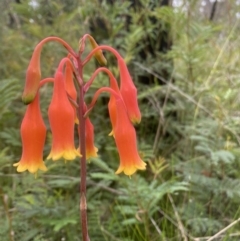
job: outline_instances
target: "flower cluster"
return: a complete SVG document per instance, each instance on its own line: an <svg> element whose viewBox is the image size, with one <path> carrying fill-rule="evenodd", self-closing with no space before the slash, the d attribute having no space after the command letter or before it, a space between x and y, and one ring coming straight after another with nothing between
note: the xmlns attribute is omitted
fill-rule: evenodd
<svg viewBox="0 0 240 241"><path fill-rule="evenodd" d="M46 128L41 113L40 106L39 89L45 84L49 82L53 82L53 92L51 102L48 109L48 114L50 126L52 134L52 144L50 153L47 158L54 161L63 158L66 160L72 160L78 157L87 159L92 157L96 157L98 149L94 146L94 127L90 119L90 114L99 96L103 92L108 92L110 95L108 106L109 114L112 125L112 130L110 134L114 138L120 159L120 164L116 174L123 172L127 175L132 175L137 169L144 170L146 165L139 155L137 148L137 142L135 129L133 125L141 121L141 115L137 101L137 90L132 80L128 70L126 64L120 54L114 49L108 46L98 46L94 39L86 33L79 42L79 49L77 53L62 39L55 37L49 37L41 41L36 47L34 51L27 70L26 77L25 88L22 97L23 102L28 105L21 126L22 150L22 156L19 162L14 164L17 168L18 172L28 171L34 173L40 170L46 171L47 169L43 160L43 151L46 135ZM50 41L56 41L63 45L68 51L67 57L63 58L60 62L53 78L41 79L40 56L43 45ZM109 69L101 67L96 70L88 81L83 81L83 68L93 56L97 59L100 65L104 66L107 62L103 54L102 50L106 50L112 52L117 58L120 76L120 86ZM91 103L87 105L84 100L84 95L88 91L97 74L102 71L109 75L110 84L97 90L94 95ZM84 133L83 139L79 138L79 148L76 148L74 142L74 128L78 124L78 134ZM82 60L82 54L85 48L86 39L90 41L92 49L88 56Z"/></svg>

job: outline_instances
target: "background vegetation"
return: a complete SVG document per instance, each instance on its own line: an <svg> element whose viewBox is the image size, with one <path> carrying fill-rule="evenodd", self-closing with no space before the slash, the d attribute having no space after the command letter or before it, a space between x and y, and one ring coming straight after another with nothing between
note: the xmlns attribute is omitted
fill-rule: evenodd
<svg viewBox="0 0 240 241"><path fill-rule="evenodd" d="M141 0L142 7L134 9L129 1L42 0L1 0L0 7L0 159L0 241L31 241L82 240L78 214L79 202L79 164L77 160L66 165L63 161L54 162L48 161L49 172L39 174L37 178L27 173L18 174L12 164L18 161L21 155L21 143L19 129L26 107L21 103L21 93L23 89L26 69L34 47L42 38L52 35L61 37L77 50L79 37L86 33L91 33L100 44L107 44L116 48L125 56L139 91L139 102L143 117L142 123L137 127L139 148L147 164L147 171L137 173L131 178L114 174L118 164L118 156L112 139L108 137L110 126L107 120L106 100L99 101L98 106L92 113L95 129L96 145L99 149L99 157L91 161L88 166L88 213L91 241L149 241L206 240L230 224L235 224L213 240L240 240L240 224L233 220L239 220L240 212L240 138L239 123L240 87L239 52L240 48L239 33L240 2L236 0L220 1L195 0L173 1L173 6L160 6L158 1ZM50 43L43 48L42 59L43 77L52 76L59 61L67 53L58 44ZM51 86L42 90L42 111L47 124L47 109L51 96ZM108 82L106 76L100 75L94 85L95 89ZM107 55L110 69L117 74L117 69L111 55ZM96 63L92 61L85 73L86 80L91 75ZM44 156L49 154L51 135L49 131ZM160 48L158 39L168 43L165 49ZM143 75L149 79L147 83L142 81Z"/></svg>

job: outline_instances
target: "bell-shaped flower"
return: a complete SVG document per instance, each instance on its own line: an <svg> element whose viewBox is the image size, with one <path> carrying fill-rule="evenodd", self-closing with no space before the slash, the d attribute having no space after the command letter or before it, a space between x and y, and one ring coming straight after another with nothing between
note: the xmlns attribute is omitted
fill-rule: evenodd
<svg viewBox="0 0 240 241"><path fill-rule="evenodd" d="M24 91L22 97L22 101L26 104L28 104L32 102L33 101L38 90L41 77L40 62L40 56L42 48L43 43L39 43L36 47L34 51L27 70L26 74L26 78Z"/></svg>
<svg viewBox="0 0 240 241"><path fill-rule="evenodd" d="M97 157L97 155L98 147L97 149L94 145L94 127L89 118L88 116L85 121L85 133L86 149L86 159L88 159L92 157Z"/></svg>
<svg viewBox="0 0 240 241"><path fill-rule="evenodd" d="M119 153L120 159L120 165L116 173L117 174L121 173L123 171L125 174L130 176L136 172L136 170L144 170L146 165L142 160L139 155L137 148L137 144L136 133L134 127L131 122L127 113L127 111L124 103L121 98L117 99L116 100L116 108L117 118L116 123L111 123L113 124L113 128L115 140L116 145Z"/></svg>
<svg viewBox="0 0 240 241"><path fill-rule="evenodd" d="M61 71L57 69L55 76L53 94L51 102L49 106L48 113L50 125L52 133L52 146L51 151L48 157L48 159L52 158L52 160L56 160L60 158L64 158L66 160L72 160L81 155L76 149L74 145L74 111L68 99L67 94L65 88L64 77Z"/></svg>
<svg viewBox="0 0 240 241"><path fill-rule="evenodd" d="M33 54L30 61L26 74L26 80L25 85L24 92L22 96L22 101L26 104L28 104L32 102L36 94L39 87L39 83L41 78L40 59L42 48L44 44L50 41L56 41L63 45L74 57L76 55L75 54L71 47L64 41L60 38L52 36L44 39L38 44L34 50Z"/></svg>
<svg viewBox="0 0 240 241"><path fill-rule="evenodd" d="M21 125L21 129L22 149L22 156L19 162L14 164L14 166L17 166L17 171L20 172L27 170L32 173L38 172L38 169L45 171L47 170L43 160L43 151L46 135L46 128L44 124L40 110L39 97L38 92L32 103L27 106L27 109Z"/></svg>
<svg viewBox="0 0 240 241"><path fill-rule="evenodd" d="M118 63L120 74L120 92L126 106L129 117L132 123L139 123L141 120L141 115L138 104L137 99L137 90L133 82L125 62L124 61L121 57L118 57Z"/></svg>

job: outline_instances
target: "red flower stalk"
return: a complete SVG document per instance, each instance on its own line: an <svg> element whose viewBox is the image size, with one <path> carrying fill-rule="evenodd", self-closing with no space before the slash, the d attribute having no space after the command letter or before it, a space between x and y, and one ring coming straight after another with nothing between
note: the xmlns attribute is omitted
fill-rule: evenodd
<svg viewBox="0 0 240 241"><path fill-rule="evenodd" d="M61 71L58 69L55 75L54 87L52 99L48 110L48 114L53 138L51 151L47 159L53 158L51 160L56 160L62 157L66 160L72 160L76 158L76 156L80 156L80 153L76 149L74 145L74 111L68 99L67 94L65 88L64 77Z"/></svg>
<svg viewBox="0 0 240 241"><path fill-rule="evenodd" d="M32 173L38 172L38 169L46 171L47 169L43 161L43 151L46 135L46 128L44 124L40 110L39 98L39 94L38 92L32 103L28 105L24 118L21 125L21 130L22 148L23 148L21 160L17 163L14 164L14 166L17 166L17 171L20 172L27 170Z"/></svg>
<svg viewBox="0 0 240 241"><path fill-rule="evenodd" d="M116 145L119 153L120 159L120 165L116 173L117 174L121 173L123 171L125 174L130 176L135 173L137 169L141 170L145 170L146 163L143 162L140 157L137 148L136 132L131 122L127 113L126 107L121 99L116 99L116 107L117 119L115 125L113 122L113 129Z"/></svg>

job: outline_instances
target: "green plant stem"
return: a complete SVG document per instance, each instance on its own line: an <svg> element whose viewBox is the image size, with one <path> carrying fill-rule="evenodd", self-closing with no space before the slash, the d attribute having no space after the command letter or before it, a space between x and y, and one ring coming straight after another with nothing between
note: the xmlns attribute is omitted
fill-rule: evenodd
<svg viewBox="0 0 240 241"><path fill-rule="evenodd" d="M86 153L85 132L85 128L84 107L84 96L83 83L79 83L79 99L78 108L79 128L79 146L80 152L82 156L80 159L80 211L80 218L81 222L82 234L83 241L90 241L88 234L87 213L86 189L86 172L87 174L86 165ZM82 78L82 72L81 70L82 68L81 64L80 59L78 60L79 74L80 78ZM82 79L81 80L80 82L82 82Z"/></svg>

